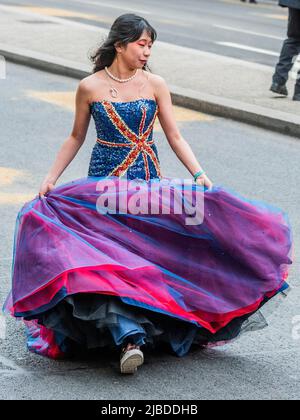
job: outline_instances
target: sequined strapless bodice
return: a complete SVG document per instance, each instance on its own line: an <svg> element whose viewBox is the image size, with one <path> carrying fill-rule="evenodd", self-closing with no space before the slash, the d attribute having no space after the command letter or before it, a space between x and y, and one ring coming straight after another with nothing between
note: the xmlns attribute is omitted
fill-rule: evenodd
<svg viewBox="0 0 300 420"><path fill-rule="evenodd" d="M142 98L137 100L129 102L113 102L106 100L94 102L90 103L90 110L94 120L97 134L97 139L93 149L90 162L88 176L105 176L112 175L121 176L125 174L129 179L140 178L148 180L151 178L161 178L160 164L157 149L153 137L153 127L158 111L158 107L157 102L153 99Z"/></svg>

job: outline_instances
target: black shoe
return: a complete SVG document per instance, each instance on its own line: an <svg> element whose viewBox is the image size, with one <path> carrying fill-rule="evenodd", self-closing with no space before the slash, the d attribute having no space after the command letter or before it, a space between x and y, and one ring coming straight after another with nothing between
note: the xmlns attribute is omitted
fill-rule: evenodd
<svg viewBox="0 0 300 420"><path fill-rule="evenodd" d="M294 94L293 99L293 101L300 101L300 93L296 94Z"/></svg>
<svg viewBox="0 0 300 420"><path fill-rule="evenodd" d="M279 83L273 82L270 88L271 91L278 94L286 96L288 96L288 91L285 84L281 85Z"/></svg>

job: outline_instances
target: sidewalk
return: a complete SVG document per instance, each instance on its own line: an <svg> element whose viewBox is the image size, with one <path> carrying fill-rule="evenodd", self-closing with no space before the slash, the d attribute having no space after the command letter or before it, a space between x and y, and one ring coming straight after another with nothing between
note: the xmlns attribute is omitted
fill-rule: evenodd
<svg viewBox="0 0 300 420"><path fill-rule="evenodd" d="M173 103L200 111L252 124L272 130L292 135L300 138L300 104L291 100L294 84L292 79L288 84L290 98L276 98L269 90L273 69L267 66L221 56L163 42L156 41L154 46L149 64L152 71L164 77L172 93ZM81 79L91 72L92 66L88 59L88 54L94 51L108 31L100 27L80 23L57 17L40 14L43 8L37 8L36 13L21 7L0 5L0 53L6 60Z"/></svg>

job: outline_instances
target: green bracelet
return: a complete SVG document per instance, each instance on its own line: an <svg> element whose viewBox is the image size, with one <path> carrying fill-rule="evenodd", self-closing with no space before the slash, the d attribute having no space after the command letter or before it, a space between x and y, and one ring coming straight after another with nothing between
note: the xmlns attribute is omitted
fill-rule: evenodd
<svg viewBox="0 0 300 420"><path fill-rule="evenodd" d="M204 170L202 170L194 174L194 180L195 182L197 178L204 173L205 173Z"/></svg>

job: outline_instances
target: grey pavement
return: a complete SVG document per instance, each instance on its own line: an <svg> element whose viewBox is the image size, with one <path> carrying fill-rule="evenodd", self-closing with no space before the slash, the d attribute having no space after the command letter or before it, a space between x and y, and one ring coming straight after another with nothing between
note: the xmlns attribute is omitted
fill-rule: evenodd
<svg viewBox="0 0 300 420"><path fill-rule="evenodd" d="M165 78L172 92L174 104L183 105L200 111L230 118L294 136L300 138L300 103L291 101L294 82L292 78L288 83L290 98L279 98L269 91L273 70L271 66L239 59L166 42L156 41L149 64L153 72ZM88 24L63 17L55 16L55 12L42 7L30 7L0 4L0 53L9 60L65 75L81 78L90 73L92 66L87 55L94 51L109 31L94 23ZM275 13L276 7L271 6L270 13ZM102 17L102 23L107 20ZM106 25L112 20L108 19Z"/></svg>

